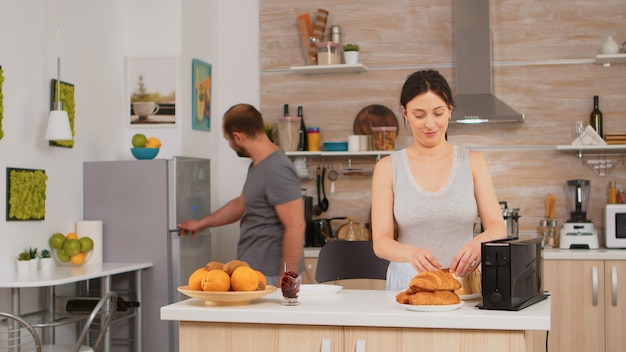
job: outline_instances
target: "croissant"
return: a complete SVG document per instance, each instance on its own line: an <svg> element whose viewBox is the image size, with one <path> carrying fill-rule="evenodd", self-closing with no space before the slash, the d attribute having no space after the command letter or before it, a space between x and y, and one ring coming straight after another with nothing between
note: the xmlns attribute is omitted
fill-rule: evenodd
<svg viewBox="0 0 626 352"><path fill-rule="evenodd" d="M416 291L424 290L429 291L453 291L461 288L461 284L450 273L439 270L440 271L427 271L418 273L410 282L409 287Z"/></svg>
<svg viewBox="0 0 626 352"><path fill-rule="evenodd" d="M451 291L421 291L413 294L409 296L409 304L414 305L444 305L459 304L460 300L459 296L455 293Z"/></svg>

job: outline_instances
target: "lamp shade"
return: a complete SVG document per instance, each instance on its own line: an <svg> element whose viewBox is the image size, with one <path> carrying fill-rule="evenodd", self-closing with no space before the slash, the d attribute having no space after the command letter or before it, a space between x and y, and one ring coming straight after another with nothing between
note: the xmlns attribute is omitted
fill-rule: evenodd
<svg viewBox="0 0 626 352"><path fill-rule="evenodd" d="M49 116L46 134L46 140L72 140L72 133L67 112L63 110L51 110Z"/></svg>

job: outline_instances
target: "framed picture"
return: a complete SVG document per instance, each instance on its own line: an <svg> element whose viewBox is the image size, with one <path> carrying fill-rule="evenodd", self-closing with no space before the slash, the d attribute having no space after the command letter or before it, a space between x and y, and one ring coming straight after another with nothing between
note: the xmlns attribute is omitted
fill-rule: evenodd
<svg viewBox="0 0 626 352"><path fill-rule="evenodd" d="M178 119L177 114L178 67L178 59L174 57L128 57L127 63L128 109L129 113L128 120L130 126L171 127L176 127Z"/></svg>
<svg viewBox="0 0 626 352"><path fill-rule="evenodd" d="M72 135L72 140L55 140L49 141L49 146L56 146L60 147L73 148L74 144L75 128L75 88L73 84L62 81L60 81L58 85L61 93L59 98L62 105L62 109L67 112L69 118ZM57 99L57 79L51 79L51 111L54 107L54 103Z"/></svg>
<svg viewBox="0 0 626 352"><path fill-rule="evenodd" d="M210 131L211 123L211 64L202 61L198 59L192 59L192 129L206 131Z"/></svg>
<svg viewBox="0 0 626 352"><path fill-rule="evenodd" d="M6 175L7 184L6 195L6 221L13 221L44 220L45 216L46 182L48 178L44 170L32 169L6 168Z"/></svg>

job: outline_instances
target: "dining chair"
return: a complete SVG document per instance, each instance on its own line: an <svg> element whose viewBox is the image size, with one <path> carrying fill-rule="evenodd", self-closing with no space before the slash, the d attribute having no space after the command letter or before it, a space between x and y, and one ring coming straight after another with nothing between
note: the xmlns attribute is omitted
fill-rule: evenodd
<svg viewBox="0 0 626 352"><path fill-rule="evenodd" d="M41 352L42 350L41 340L37 332L27 321L20 317L6 312L0 312L0 351L20 351L18 352L32 351Z"/></svg>
<svg viewBox="0 0 626 352"><path fill-rule="evenodd" d="M320 283L327 283L332 282L339 283L338 280L346 280L342 286L349 288L384 288L384 282L389 262L376 256L373 250L373 243L370 241L352 241L337 240L326 243L320 250L315 275L316 281ZM357 279L369 279L365 281L361 280L359 284L355 285L348 284L349 282ZM372 280L379 280L380 284L376 283L372 284Z"/></svg>
<svg viewBox="0 0 626 352"><path fill-rule="evenodd" d="M68 344L49 344L42 347L41 351L46 352L91 352L100 351L103 346L106 333L114 317L117 310L117 293L110 291L105 294L97 303L84 324L80 334L76 343ZM92 338L90 332L96 332L94 342L87 338Z"/></svg>

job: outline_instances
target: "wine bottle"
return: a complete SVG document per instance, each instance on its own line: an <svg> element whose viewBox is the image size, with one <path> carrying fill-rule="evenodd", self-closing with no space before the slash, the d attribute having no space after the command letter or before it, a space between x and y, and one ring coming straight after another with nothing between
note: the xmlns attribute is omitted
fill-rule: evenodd
<svg viewBox="0 0 626 352"><path fill-rule="evenodd" d="M603 128L603 116L601 111L599 108L599 97L594 95L593 100L593 109L590 115L590 124L595 130L602 139L604 139Z"/></svg>
<svg viewBox="0 0 626 352"><path fill-rule="evenodd" d="M284 104L283 111L283 116L285 117L289 116L289 106L288 104Z"/></svg>
<svg viewBox="0 0 626 352"><path fill-rule="evenodd" d="M298 149L300 151L307 151L308 149L308 143L307 130L306 126L304 122L303 114L303 110L302 106L298 106L297 115L301 118L300 121L299 142Z"/></svg>

